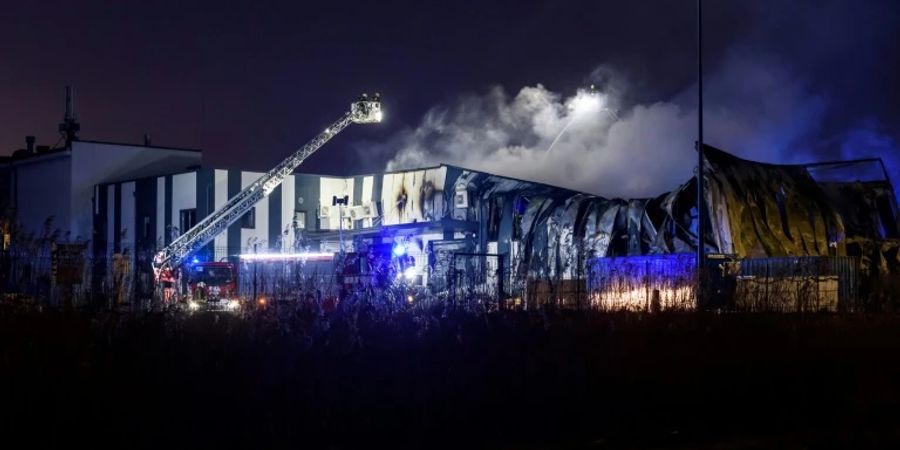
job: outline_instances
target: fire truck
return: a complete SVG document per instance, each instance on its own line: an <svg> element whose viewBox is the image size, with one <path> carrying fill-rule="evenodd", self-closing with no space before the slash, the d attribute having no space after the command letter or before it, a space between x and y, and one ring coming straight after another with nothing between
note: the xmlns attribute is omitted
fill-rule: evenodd
<svg viewBox="0 0 900 450"><path fill-rule="evenodd" d="M221 207L182 234L155 255L151 263L155 275L157 299L165 299L167 286L171 283L170 278L177 277L179 273L191 273L190 267L184 267L191 256L242 217L277 187L306 159L331 139L351 124L356 123L379 123L382 119L380 96L376 93L371 99L365 93L356 101L350 104L349 110L310 141L276 166L230 199ZM216 281L216 286L211 286L199 275L192 291L209 294L211 287L218 287L220 293L227 284ZM226 269L222 267L216 267L216 273L223 273ZM231 280L237 279L231 267ZM216 266L197 266L213 268Z"/></svg>
<svg viewBox="0 0 900 450"><path fill-rule="evenodd" d="M187 284L188 304L190 309L221 310L235 311L240 309L241 303L238 296L237 283L237 274L234 263L226 262L197 262L187 266Z"/></svg>

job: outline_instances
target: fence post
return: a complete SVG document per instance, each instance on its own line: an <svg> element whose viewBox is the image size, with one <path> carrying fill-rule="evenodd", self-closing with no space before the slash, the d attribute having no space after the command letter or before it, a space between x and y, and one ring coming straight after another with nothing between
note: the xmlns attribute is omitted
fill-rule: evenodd
<svg viewBox="0 0 900 450"><path fill-rule="evenodd" d="M257 296L257 272L258 260L253 261L253 295L252 293L254 305L258 301ZM254 246L253 252L255 255L257 247L255 243Z"/></svg>
<svg viewBox="0 0 900 450"><path fill-rule="evenodd" d="M586 264L587 275L586 279L587 283L586 290L588 309L591 309L592 305L591 304L593 296L594 288L593 280L594 276L594 272L593 267L590 262L594 258L589 258Z"/></svg>
<svg viewBox="0 0 900 450"><path fill-rule="evenodd" d="M828 258L826 257L820 257L817 261L816 267L815 280L816 297L815 306L816 310L820 310L822 301L820 297L820 281L822 272L821 267L826 260L821 258Z"/></svg>
<svg viewBox="0 0 900 450"><path fill-rule="evenodd" d="M649 293L650 285L650 272L649 268L650 266L650 262L648 258L645 262L645 273L644 277L645 291L645 307L648 312L650 309L650 297Z"/></svg>
<svg viewBox="0 0 900 450"><path fill-rule="evenodd" d="M449 294L448 298L451 308L455 309L457 293L456 292L456 259L456 255L455 253L451 255L451 262L447 270L447 275L448 279L447 281Z"/></svg>
<svg viewBox="0 0 900 450"><path fill-rule="evenodd" d="M770 273L770 261L767 259L765 259L765 277L764 281L765 285L764 294L763 304L766 310L768 311L770 307L769 306L770 299L769 298Z"/></svg>
<svg viewBox="0 0 900 450"><path fill-rule="evenodd" d="M497 264L498 291L497 293L499 306L497 308L501 310L505 309L505 303L504 280L504 255L498 255L497 258L498 263Z"/></svg>

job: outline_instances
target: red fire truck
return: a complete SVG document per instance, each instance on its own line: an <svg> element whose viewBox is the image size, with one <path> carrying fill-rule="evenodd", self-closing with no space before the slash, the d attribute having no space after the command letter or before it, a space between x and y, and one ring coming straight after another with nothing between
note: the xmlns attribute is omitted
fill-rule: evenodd
<svg viewBox="0 0 900 450"><path fill-rule="evenodd" d="M189 308L193 310L240 310L240 302L237 289L237 274L235 265L229 262L198 262L187 266L187 296Z"/></svg>

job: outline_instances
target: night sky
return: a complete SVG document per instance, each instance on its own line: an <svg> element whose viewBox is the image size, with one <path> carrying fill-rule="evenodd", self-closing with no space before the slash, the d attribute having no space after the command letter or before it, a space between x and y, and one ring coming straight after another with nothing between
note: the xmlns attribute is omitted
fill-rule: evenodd
<svg viewBox="0 0 900 450"><path fill-rule="evenodd" d="M24 146L24 135L37 135L39 145L53 145L58 139L56 128L63 113L64 85L75 85L82 139L139 143L150 132L154 145L202 148L206 165L266 170L337 118L361 91L383 93L388 121L380 126L350 128L302 167L305 172L345 174L380 171L393 155L383 144L367 155L365 143L385 143L398 133L415 128L434 105L451 104L462 95L484 95L492 86L502 86L511 93L539 83L566 96L590 81L597 66L612 69L628 86L620 92L623 106L673 100L692 90L696 68L695 2L691 0L530 2L522 0L482 2L296 2L107 2L5 2L0 21L0 148L4 155ZM803 82L803 93L821 100L820 113L795 144L822 158L839 156L839 143L860 126L876 134L883 151L900 141L900 1L707 1L705 7L705 63L713 74L736 52L752 60L759 54L762 66L773 60ZM740 92L740 77L725 78L735 83L711 87L710 110L733 88Z"/></svg>

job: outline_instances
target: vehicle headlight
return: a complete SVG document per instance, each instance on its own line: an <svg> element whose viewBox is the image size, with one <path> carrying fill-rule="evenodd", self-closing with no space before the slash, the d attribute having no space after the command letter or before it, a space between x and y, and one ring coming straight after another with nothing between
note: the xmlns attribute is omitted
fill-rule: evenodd
<svg viewBox="0 0 900 450"><path fill-rule="evenodd" d="M196 302L192 300L188 302L189 309L194 310L195 310L199 309L200 305Z"/></svg>
<svg viewBox="0 0 900 450"><path fill-rule="evenodd" d="M238 309L240 308L240 304L239 300L231 300L229 303L229 307L232 309Z"/></svg>

